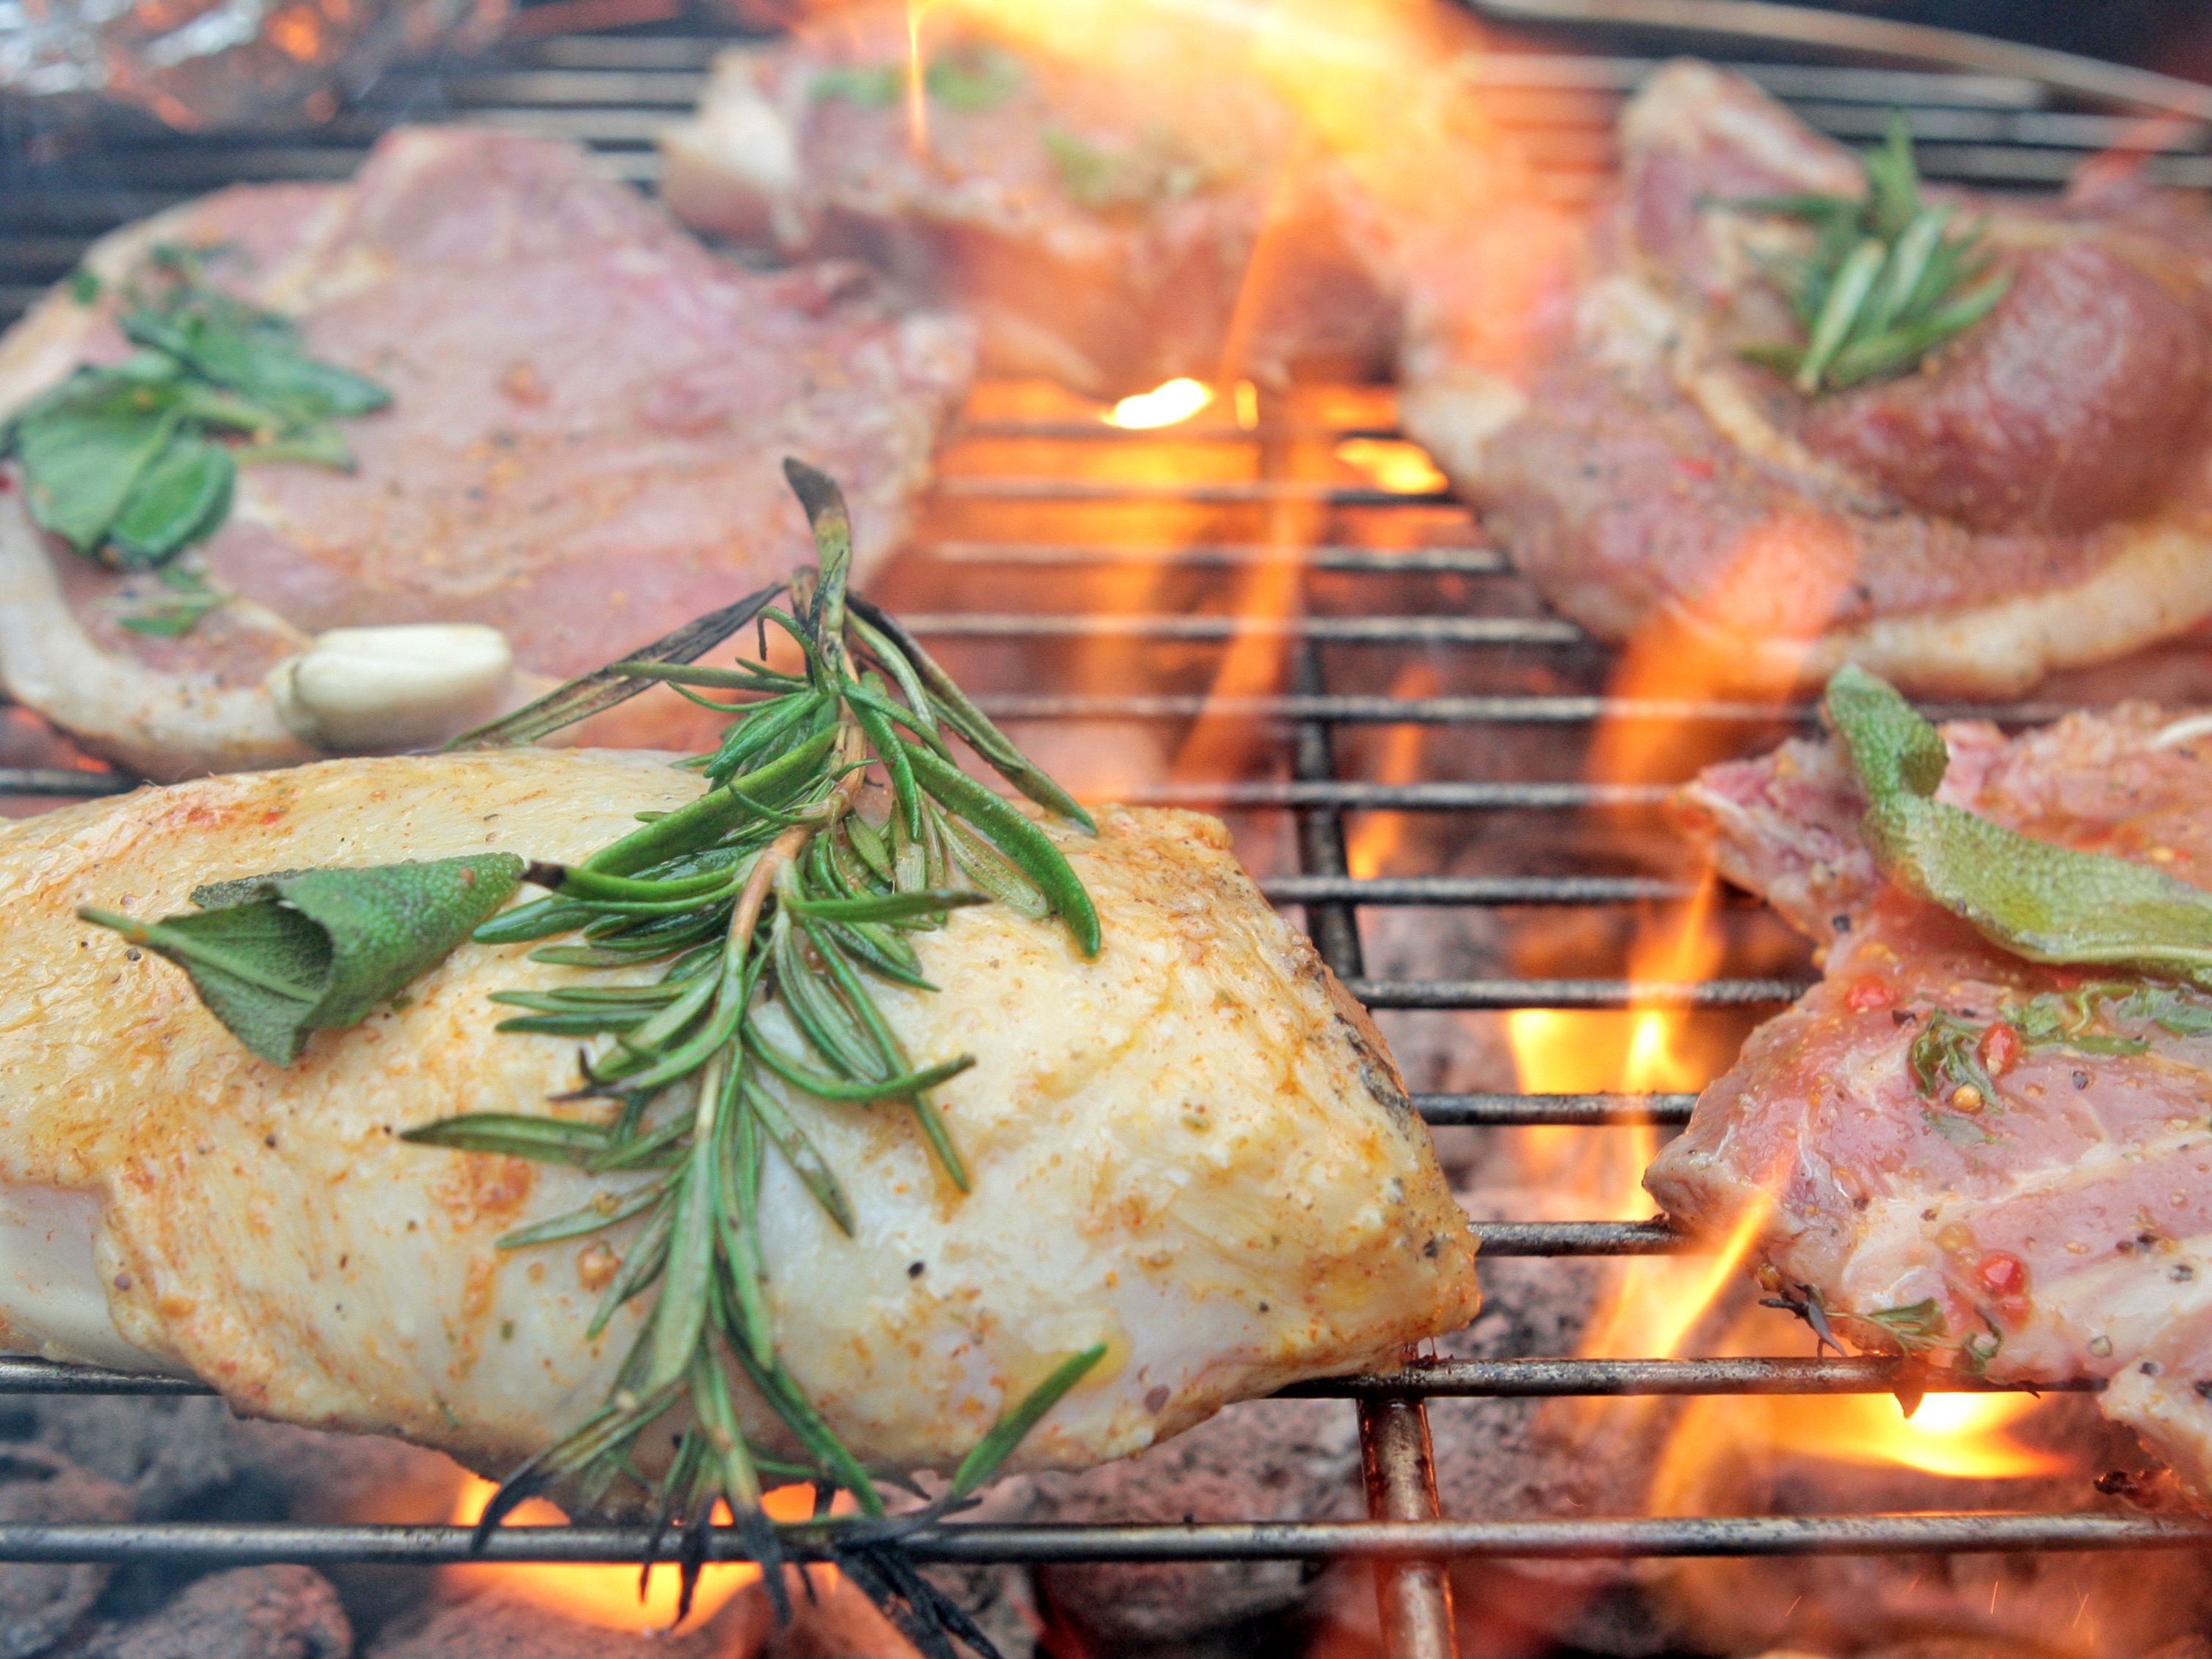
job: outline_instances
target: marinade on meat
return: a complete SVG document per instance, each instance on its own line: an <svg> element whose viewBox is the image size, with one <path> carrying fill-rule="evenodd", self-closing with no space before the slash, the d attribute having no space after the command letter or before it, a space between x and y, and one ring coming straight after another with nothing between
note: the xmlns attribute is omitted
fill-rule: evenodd
<svg viewBox="0 0 2212 1659"><path fill-rule="evenodd" d="M203 1377L243 1412L325 1427L404 1435L501 1475L598 1407L638 1331L638 1303L584 1335L616 1260L602 1235L501 1250L495 1240L605 1194L622 1176L406 1142L403 1132L462 1111L590 1116L609 1103L576 1101L574 1039L498 1031L488 993L582 984L587 970L532 959L526 945L465 945L357 1027L319 1034L293 1067L258 1060L210 1015L178 969L77 918L80 905L165 916L199 883L269 869L382 863L503 849L574 861L703 787L665 756L575 749L340 761L147 790L0 829L0 887L12 914L0 982L0 1347ZM808 1132L854 1200L849 1237L781 1158L767 1164L757 1212L766 1282L784 1362L855 1456L881 1468L948 1468L1068 1352L1103 1342L1106 1355L1021 1448L1029 1466L1075 1468L1139 1450L1237 1400L1314 1376L1395 1364L1402 1345L1462 1325L1476 1309L1473 1238L1367 1018L1238 867L1219 823L1190 813L1103 809L1097 836L1048 827L1099 908L1106 945L1085 959L1061 926L994 904L959 910L916 946L932 990L883 987L884 1016L915 1054L974 1054L976 1064L933 1092L966 1163L971 1191L953 1188L903 1110L811 1102ZM778 1444L769 1408L748 1397L746 1430ZM615 1253L635 1247L635 1219L611 1234Z"/></svg>
<svg viewBox="0 0 2212 1659"><path fill-rule="evenodd" d="M1750 1038L1736 1066L1703 1093L1686 1133L1662 1152L1645 1182L1672 1217L1703 1231L1761 1213L1757 1258L1784 1282L1818 1297L1833 1327L1854 1341L2018 1382L2102 1377L2102 1410L2136 1431L2201 1498L2212 1493L2212 993L2097 969L2037 965L1995 948L1953 915L1885 882L1858 833L1865 796L1836 744L1798 741L1763 759L1711 768L1679 803L1728 878L1761 894L1825 950L1822 981ZM2190 883L2212 885L2212 750L2158 709L2135 704L2009 738L1982 722L1944 727L1951 762L1938 798L2041 840L2143 862Z"/></svg>

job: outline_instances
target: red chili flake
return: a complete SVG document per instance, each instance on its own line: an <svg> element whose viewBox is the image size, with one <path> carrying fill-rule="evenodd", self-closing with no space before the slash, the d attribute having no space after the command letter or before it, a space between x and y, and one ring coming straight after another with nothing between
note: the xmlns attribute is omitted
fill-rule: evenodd
<svg viewBox="0 0 2212 1659"><path fill-rule="evenodd" d="M2026 1298L2029 1275L2027 1267L2017 1256L2007 1252L1992 1252L1984 1256L1976 1271L1977 1282L1990 1295L2001 1302L2018 1301Z"/></svg>
<svg viewBox="0 0 2212 1659"><path fill-rule="evenodd" d="M1846 993L1844 999L1847 1007L1856 1012L1876 1012L1892 1007L1895 1000L1894 994L1886 981L1876 975L1863 975L1853 981Z"/></svg>
<svg viewBox="0 0 2212 1659"><path fill-rule="evenodd" d="M1978 1054L1984 1066L1992 1077L2003 1075L2018 1059L2021 1045L2018 1031L2007 1022L1998 1020L1987 1028L1978 1043Z"/></svg>

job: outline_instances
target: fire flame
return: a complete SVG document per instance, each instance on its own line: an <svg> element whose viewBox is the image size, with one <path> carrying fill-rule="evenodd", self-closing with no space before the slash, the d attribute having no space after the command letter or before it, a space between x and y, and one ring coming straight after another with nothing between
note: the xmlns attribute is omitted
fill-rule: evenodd
<svg viewBox="0 0 2212 1659"><path fill-rule="evenodd" d="M1355 437L1340 441L1334 449L1336 458L1362 472L1376 487L1398 494L1429 494L1447 489L1448 481L1421 447L1406 441Z"/></svg>
<svg viewBox="0 0 2212 1659"><path fill-rule="evenodd" d="M1189 377L1176 377L1147 392L1122 398L1102 418L1109 424L1126 429L1152 429L1179 424L1202 411L1214 401L1215 394L1210 386Z"/></svg>
<svg viewBox="0 0 2212 1659"><path fill-rule="evenodd" d="M446 1568L460 1583L495 1586L577 1622L600 1628L635 1632L665 1632L675 1626L680 1593L679 1571L671 1563L652 1567L641 1598L639 1568L621 1565L484 1563ZM750 1563L708 1564L700 1577L687 1624L702 1625L761 1577L760 1569ZM769 1491L763 1503L771 1517L791 1522L812 1514L813 1490L800 1484ZM489 1481L471 1478L455 1504L453 1524L474 1525L497 1488ZM565 1525L568 1516L550 1502L532 1498L519 1506L502 1524L512 1526ZM726 1506L717 1506L716 1521L728 1520Z"/></svg>
<svg viewBox="0 0 2212 1659"><path fill-rule="evenodd" d="M1408 815L1393 811L1377 811L1365 815L1346 844L1346 866L1352 876L1364 879L1384 873L1407 837ZM1375 770L1377 782L1404 785L1420 777L1426 732L1424 726L1408 722L1390 726ZM1395 701L1415 700L1436 695L1440 681L1432 664L1418 660L1400 670L1389 693Z"/></svg>

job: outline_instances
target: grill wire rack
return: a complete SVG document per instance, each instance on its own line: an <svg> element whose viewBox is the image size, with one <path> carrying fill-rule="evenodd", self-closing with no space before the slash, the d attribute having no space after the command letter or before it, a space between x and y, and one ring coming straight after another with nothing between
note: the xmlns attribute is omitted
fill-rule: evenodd
<svg viewBox="0 0 2212 1659"><path fill-rule="evenodd" d="M1300 426L1272 402L1246 427L1200 421L1165 434L1121 432L1091 418L988 412L984 387L951 443L924 533L901 565L909 583L990 573L1109 568L1139 557L1218 589L1274 550L1230 537L1147 550L1086 534L1050 539L1056 509L1182 504L1249 527L1289 502L1322 528L1296 554L1300 584L1335 583L1335 601L1243 621L1197 606L1167 615L971 610L908 617L919 632L967 641L1106 639L1189 650L1271 635L1286 672L1263 693L1008 690L980 698L995 716L1022 722L1245 720L1268 737L1271 760L1236 780L1150 785L1127 799L1289 817L1296 867L1262 883L1273 901L1300 908L1322 955L1361 1000L1380 1010L1625 1009L1632 988L1624 978L1372 978L1365 969L1360 919L1373 908L1615 907L1686 896L1686 884L1638 875L1352 876L1346 823L1358 813L1526 814L1549 823L1594 807L1654 805L1660 790L1505 775L1373 781L1343 763L1363 728L1542 732L1578 749L1606 719L1659 719L1740 729L1747 746L1811 715L1808 707L1624 698L1590 690L1513 689L1408 696L1345 687L1346 659L1373 647L1603 660L1574 626L1510 599L1510 567L1445 495L1290 476L1279 459L1293 440L1395 437L1388 418ZM1738 1394L1866 1395L1985 1388L1971 1378L1932 1379L1881 1357L1607 1359L1544 1357L1419 1361L1401 1373L1333 1379L1290 1392L1352 1401L1359 1416L1368 1520L1152 1524L943 1524L915 1537L916 1555L945 1563L1362 1559L1376 1564L1384 1648L1395 1659L1440 1659L1456 1653L1446 1565L1457 1559L2136 1549L2212 1545L2212 1524L2106 1512L1940 1512L1502 1520L1439 1516L1425 1400ZM1667 0L1677 24L1758 12L1764 41L1622 31L1614 0L1501 0L1500 12L1597 17L1486 60L1476 73L1500 125L1516 133L1561 198L1587 198L1605 176L1617 101L1668 52L1698 48L1745 70L1820 129L1855 143L1876 137L1891 106L1908 110L1928 175L1990 187L2057 185L2091 154L2131 147L2159 182L2212 189L2212 92L2175 90L2178 119L2097 101L2112 76L2045 54L2019 74L2020 57L1948 49L1946 68L1897 67L1894 39L1867 37L1890 61L1850 58L1852 20L1828 16L1793 49L1783 9ZM655 132L693 106L730 29L684 16L592 33L563 26L623 16L618 6L564 0L522 12L515 40L493 57L402 72L311 133L242 138L106 132L88 142L34 131L0 110L0 323L67 272L94 235L202 191L240 180L340 179L394 120L468 120L588 143L613 175L653 188ZM179 1565L635 1561L643 1530L580 1526L501 1530L476 1558L465 1528L437 1526L0 1522L0 1560ZM1494 1093L1417 1095L1416 1109L1434 1127L1680 1125L1692 1096ZM1663 1221L1475 1222L1486 1257L1627 1255L1689 1248ZM1243 446L1254 459L1249 476L1153 483L1059 459L1162 438ZM176 1395L206 1391L177 1380L0 1358L0 1394ZM1803 988L1790 978L1727 977L1638 989L1639 1005L1765 1010ZM0 767L0 794L88 798L132 787L107 771ZM2029 722L2065 712L2051 704L1936 710ZM1409 580L1443 582L1446 598L1407 605ZM2125 89L2155 100L2157 77L2136 77ZM1018 527L978 537L969 522Z"/></svg>

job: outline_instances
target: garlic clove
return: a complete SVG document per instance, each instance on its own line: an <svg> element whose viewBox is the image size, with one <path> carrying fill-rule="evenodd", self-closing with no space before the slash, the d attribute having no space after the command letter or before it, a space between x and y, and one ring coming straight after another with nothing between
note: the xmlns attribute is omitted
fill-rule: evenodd
<svg viewBox="0 0 2212 1659"><path fill-rule="evenodd" d="M396 751L441 741L495 714L513 675L513 652L501 630L480 624L428 623L335 629L318 635L308 649L278 664L265 681L283 722L296 737L329 753Z"/></svg>

